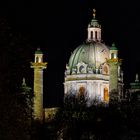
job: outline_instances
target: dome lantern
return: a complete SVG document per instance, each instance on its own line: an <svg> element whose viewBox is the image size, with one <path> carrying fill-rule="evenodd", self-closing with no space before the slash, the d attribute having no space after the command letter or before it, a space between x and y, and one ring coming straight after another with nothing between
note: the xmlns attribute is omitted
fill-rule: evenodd
<svg viewBox="0 0 140 140"><path fill-rule="evenodd" d="M35 63L39 63L43 62L43 54L41 50L39 49L41 48L37 48L37 50L35 52Z"/></svg>
<svg viewBox="0 0 140 140"><path fill-rule="evenodd" d="M110 59L113 59L116 58L114 59L118 58L118 50L116 46L115 47L115 43L112 43L112 45L110 49Z"/></svg>
<svg viewBox="0 0 140 140"><path fill-rule="evenodd" d="M100 43L101 39L101 27L99 23L98 24L98 20L96 20L95 16L96 18L96 11L97 10L93 9L93 18L89 24L88 27L88 36L87 40L90 42L91 41L99 41Z"/></svg>

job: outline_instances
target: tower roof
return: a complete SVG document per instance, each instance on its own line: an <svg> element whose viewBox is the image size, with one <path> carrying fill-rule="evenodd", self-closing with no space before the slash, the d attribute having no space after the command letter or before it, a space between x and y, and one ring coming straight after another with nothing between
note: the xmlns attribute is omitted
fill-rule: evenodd
<svg viewBox="0 0 140 140"><path fill-rule="evenodd" d="M111 50L118 50L116 46L115 47L115 43L112 43L112 45L110 49Z"/></svg>
<svg viewBox="0 0 140 140"><path fill-rule="evenodd" d="M35 54L43 54L41 50L39 49L41 48L37 48L37 51L36 49Z"/></svg>

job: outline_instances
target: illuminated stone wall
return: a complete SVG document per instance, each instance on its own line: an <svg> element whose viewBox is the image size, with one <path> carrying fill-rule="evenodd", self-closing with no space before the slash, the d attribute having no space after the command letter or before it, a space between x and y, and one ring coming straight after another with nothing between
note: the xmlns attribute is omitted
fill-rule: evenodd
<svg viewBox="0 0 140 140"><path fill-rule="evenodd" d="M34 62L31 62L31 68L35 69L34 70L34 92L33 107L33 118L36 120L43 121L44 117L43 101L43 69L46 69L47 67L47 62L43 62L43 54L41 50L40 49L39 47L35 53L35 57Z"/></svg>
<svg viewBox="0 0 140 140"><path fill-rule="evenodd" d="M92 104L94 100L96 100L100 102L104 102L104 88L108 88L107 89L109 92L109 76L105 78L108 79L108 80L101 79L95 80L97 79L91 80L84 80L84 77L83 80L76 79L74 80L69 81L65 81L64 86L65 92L64 90L65 96L71 95L69 94L72 94L77 96L79 92L79 89L82 87L86 88L85 89L85 97L88 99L87 102L88 105ZM82 74L81 76L83 76Z"/></svg>
<svg viewBox="0 0 140 140"><path fill-rule="evenodd" d="M92 40L91 39L95 41L97 40L101 40L101 29L99 28L95 28L91 27L93 28L88 28L88 40ZM91 32L93 32L93 39L91 36ZM96 39L95 32L97 32L97 37Z"/></svg>
<svg viewBox="0 0 140 140"><path fill-rule="evenodd" d="M33 110L34 118L37 119L42 120L43 118L43 69L35 68L34 71L34 104L33 109L34 111Z"/></svg>
<svg viewBox="0 0 140 140"><path fill-rule="evenodd" d="M109 88L110 94L114 93L118 93L118 62L111 62L109 63L110 67L110 75L109 84Z"/></svg>

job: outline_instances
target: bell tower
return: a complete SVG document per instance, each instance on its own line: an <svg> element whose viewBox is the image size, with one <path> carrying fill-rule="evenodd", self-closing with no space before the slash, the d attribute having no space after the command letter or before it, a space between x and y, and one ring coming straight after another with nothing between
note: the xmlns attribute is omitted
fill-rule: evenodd
<svg viewBox="0 0 140 140"><path fill-rule="evenodd" d="M47 62L43 62L43 54L41 50L40 49L39 47L35 53L35 57L34 62L31 62L31 68L35 69L34 70L34 92L33 107L33 116L35 120L43 121L43 69L46 69L47 65Z"/></svg>
<svg viewBox="0 0 140 140"><path fill-rule="evenodd" d="M108 61L107 61L109 65L109 72L110 76L109 81L109 100L112 101L118 101L118 94L119 96L118 89L118 68L121 63L121 59L118 58L118 50L113 42L111 49L110 47L110 57Z"/></svg>

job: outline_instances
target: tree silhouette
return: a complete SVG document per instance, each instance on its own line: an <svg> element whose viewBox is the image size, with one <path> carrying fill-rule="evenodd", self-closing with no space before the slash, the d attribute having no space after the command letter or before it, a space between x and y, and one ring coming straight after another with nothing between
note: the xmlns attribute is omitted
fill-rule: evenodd
<svg viewBox="0 0 140 140"><path fill-rule="evenodd" d="M65 99L64 106L59 111L56 115L52 129L51 137L54 136L54 138L59 139L68 139L73 140L77 139L82 140L87 140L91 139L100 140L119 140L134 139L139 139L140 137L140 133L139 129L140 123L139 103L132 103L128 101L125 101L112 103L107 106L104 104L97 104L97 101L93 101L94 103L89 107L86 106L86 100L82 100L86 98L80 97L82 98L76 98L76 96L67 96Z"/></svg>
<svg viewBox="0 0 140 140"><path fill-rule="evenodd" d="M31 88L25 87L27 88L23 87L16 93L14 94L1 94L0 111L0 132L0 139L5 140L25 140L30 140L31 138L31 129L32 109L32 101L31 103L32 97L32 93L30 89Z"/></svg>

